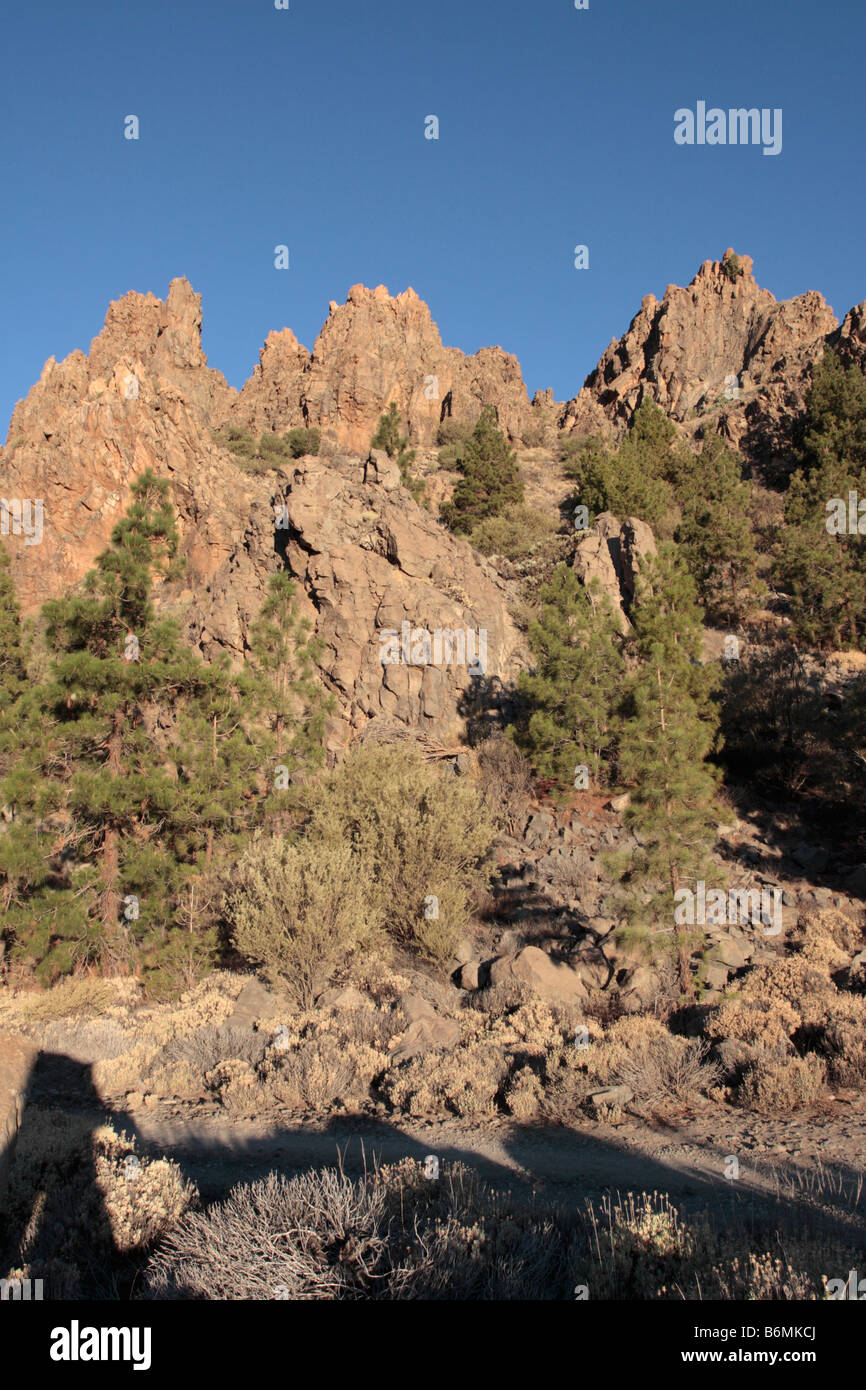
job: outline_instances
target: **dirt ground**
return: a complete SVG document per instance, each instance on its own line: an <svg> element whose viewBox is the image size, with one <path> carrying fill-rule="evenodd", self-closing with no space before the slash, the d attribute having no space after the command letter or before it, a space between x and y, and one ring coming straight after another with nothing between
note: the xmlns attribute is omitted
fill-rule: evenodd
<svg viewBox="0 0 866 1390"><path fill-rule="evenodd" d="M235 1119L194 1106L186 1117L154 1108L112 1113L112 1123L136 1135L139 1153L174 1158L207 1202L223 1196L232 1186L278 1170L290 1176L306 1168L338 1165L353 1176L374 1165L436 1155L443 1167L457 1160L475 1169L491 1185L531 1199L534 1194L571 1207L618 1192L665 1191L687 1211L709 1210L716 1218L765 1214L779 1204L790 1210L803 1206L821 1212L838 1234L866 1243L866 1200L861 1195L863 1159L866 1154L866 1101L841 1099L786 1119L764 1119L719 1105L639 1119L627 1116L618 1124L587 1122L577 1127L533 1125L494 1120L480 1124L335 1117L326 1122L300 1121L290 1116L262 1121Z"/></svg>

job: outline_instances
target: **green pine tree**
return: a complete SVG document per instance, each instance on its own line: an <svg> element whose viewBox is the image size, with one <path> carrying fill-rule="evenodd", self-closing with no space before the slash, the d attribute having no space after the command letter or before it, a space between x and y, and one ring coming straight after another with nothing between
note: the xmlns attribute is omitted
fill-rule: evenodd
<svg viewBox="0 0 866 1390"><path fill-rule="evenodd" d="M805 422L798 457L800 467L791 480L786 500L785 526L781 528L775 566L776 577L791 596L791 615L796 639L814 645L866 649L866 536L858 530L828 531L829 505L838 498L847 513L849 493L854 492L858 501L866 499L866 375L855 365L844 368L835 354L828 351L815 369L807 397Z"/></svg>
<svg viewBox="0 0 866 1390"><path fill-rule="evenodd" d="M757 596L757 556L753 531L749 519L750 487L742 478L740 460L717 435L706 440L682 480L683 516L676 535L697 585L699 599L711 618L718 621L742 621Z"/></svg>
<svg viewBox="0 0 866 1390"><path fill-rule="evenodd" d="M634 649L639 665L629 684L626 715L620 739L619 766L623 783L632 791L626 821L639 842L626 864L619 863L627 890L627 924L622 935L642 940L652 949L674 949L682 994L690 998L694 989L690 958L697 941L688 928L675 926L675 896L681 888L694 888L697 880L713 881L708 855L714 841L718 817L716 807L717 772L707 760L718 744L719 714L712 697L719 673L701 663L702 615L696 599L694 583L673 546L665 545L642 566L634 614Z"/></svg>
<svg viewBox="0 0 866 1390"><path fill-rule="evenodd" d="M451 529L459 534L468 535L479 522L499 514L507 507L524 501L524 493L515 450L509 446L504 434L498 429L494 407L485 406L466 446L461 465L463 476L456 485L451 500L440 507L440 514Z"/></svg>
<svg viewBox="0 0 866 1390"><path fill-rule="evenodd" d="M299 613L297 585L285 570L272 577L267 598L251 633L251 649L248 667L258 716L263 725L263 754L270 771L267 811L280 829L284 827L287 815L306 805L302 790L311 772L323 765L325 726L336 705L333 695L326 693L315 671L323 652L323 643L312 632L310 620Z"/></svg>
<svg viewBox="0 0 866 1390"><path fill-rule="evenodd" d="M533 673L521 672L517 687L526 702L528 716L522 727L513 729L512 736L529 755L538 773L574 787L578 768L586 767L592 781L607 779L607 766L614 752L617 730L617 713L625 667L621 651L621 638L610 604L594 606L572 568L561 564L541 592L541 611L529 628L529 641L537 666Z"/></svg>
<svg viewBox="0 0 866 1390"><path fill-rule="evenodd" d="M602 511L610 511L620 519L633 516L645 521L660 536L671 538L678 517L674 483L687 465L687 455L674 425L653 402L646 398L634 412L627 435L617 450L612 452L601 439L589 439L573 442L567 439L563 446L564 472L578 484L573 502L587 507L591 517Z"/></svg>

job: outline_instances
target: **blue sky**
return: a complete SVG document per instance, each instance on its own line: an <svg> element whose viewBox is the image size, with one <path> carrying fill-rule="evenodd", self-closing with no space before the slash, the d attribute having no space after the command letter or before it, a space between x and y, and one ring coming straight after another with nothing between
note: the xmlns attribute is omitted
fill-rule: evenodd
<svg viewBox="0 0 866 1390"><path fill-rule="evenodd" d="M645 293L688 281L705 258L718 258L728 244L754 256L757 280L780 298L819 288L840 317L866 294L863 76L866 12L861 0L822 5L799 0L593 0L579 12L571 0L295 0L278 12L271 0L49 0L5 9L0 141L5 196L1 228L5 330L0 363L0 430L49 357L89 348L110 300L133 288L165 296L171 277L184 274L203 295L205 351L235 386L250 374L267 331L289 325L310 348L333 299L342 302L353 283L415 289L428 303L446 344L468 352L495 343L518 355L530 392L552 385L558 400L574 395L612 337L623 332ZM783 149L775 158L752 146L681 147L674 143L674 111L703 100L710 106L783 108ZM574 270L573 247L589 245L590 269ZM124 140L124 117L139 116L140 140ZM290 270L273 268L278 243L290 247ZM439 116L440 140L424 139L425 116Z"/></svg>

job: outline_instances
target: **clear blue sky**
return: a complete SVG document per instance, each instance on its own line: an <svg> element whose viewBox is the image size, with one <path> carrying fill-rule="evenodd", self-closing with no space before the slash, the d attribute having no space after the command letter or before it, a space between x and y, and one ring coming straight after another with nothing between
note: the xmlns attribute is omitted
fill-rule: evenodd
<svg viewBox="0 0 866 1390"><path fill-rule="evenodd" d="M48 357L88 348L110 300L132 289L165 295L171 277L184 274L203 295L205 351L235 386L250 374L267 331L287 325L311 348L332 298L342 302L352 283L386 284L393 294L411 284L429 304L445 343L470 352L492 343L518 354L530 392L551 385L560 400L573 396L611 338L623 332L645 293L689 281L701 262L731 245L754 256L757 279L779 298L819 288L839 315L866 296L863 68L866 20L864 0L820 4L807 0L594 0L581 12L568 0L293 0L287 12L261 0L43 0L5 7L0 134L5 198L1 226L5 331L0 366L0 432ZM709 105L783 108L783 150L774 158L757 147L677 147L673 111L701 100ZM274 270L273 247L289 245L291 269ZM140 141L123 139L124 116L140 117ZM590 246L590 269L574 270L573 247ZM424 140L424 118L440 119L440 140Z"/></svg>

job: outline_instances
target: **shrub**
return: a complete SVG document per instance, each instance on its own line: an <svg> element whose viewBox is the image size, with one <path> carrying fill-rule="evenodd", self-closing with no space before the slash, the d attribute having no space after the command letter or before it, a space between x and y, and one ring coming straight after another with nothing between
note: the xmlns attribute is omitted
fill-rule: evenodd
<svg viewBox="0 0 866 1390"><path fill-rule="evenodd" d="M224 1061L236 1059L255 1065L263 1058L267 1046L264 1037L248 1028L235 1026L227 1027L205 1026L188 1035L173 1040L164 1050L159 1061L163 1066L186 1062L198 1075L203 1076Z"/></svg>
<svg viewBox="0 0 866 1390"><path fill-rule="evenodd" d="M307 1005L326 982L339 959L374 938L381 912L369 902L370 896L348 842L314 840L294 847L281 838L255 839L234 867L231 887L225 898L225 911L236 947L253 962L262 966L271 977L284 980L300 1004Z"/></svg>
<svg viewBox="0 0 866 1390"><path fill-rule="evenodd" d="M437 435L437 444L439 448L438 461L440 468L451 470L461 470L467 453L468 444L472 437L474 426L468 423L454 420L449 417L441 421Z"/></svg>
<svg viewBox="0 0 866 1390"><path fill-rule="evenodd" d="M331 776L312 817L309 841L350 848L354 872L373 913L393 938L435 960L447 960L469 920L471 894L484 881L480 864L492 844L496 829L474 786L430 765L415 747L361 744Z"/></svg>
<svg viewBox="0 0 866 1390"><path fill-rule="evenodd" d="M740 277L744 275L744 268L738 256L732 251L724 256L721 263L721 270L730 281L735 282Z"/></svg>
<svg viewBox="0 0 866 1390"><path fill-rule="evenodd" d="M512 740L501 734L496 734L484 740L477 748L481 791L490 814L513 835L521 830L527 818L528 804L533 785L530 762Z"/></svg>
<svg viewBox="0 0 866 1390"><path fill-rule="evenodd" d="M496 554L510 560L516 560L527 556L539 546L553 537L557 531L557 522L538 510L526 505L512 505L496 516L490 516L479 522L472 530L469 536L471 544L484 555Z"/></svg>
<svg viewBox="0 0 866 1390"><path fill-rule="evenodd" d="M402 485L410 492L416 502L421 503L427 494L424 482L414 478L411 472L411 466L415 458L415 451L410 449L408 436L402 436L400 432L401 419L396 403L392 402L387 413L381 415L379 425L371 443L371 448L382 448L390 458L397 461Z"/></svg>
<svg viewBox="0 0 866 1390"><path fill-rule="evenodd" d="M816 1054L808 1054L804 1057L776 1058L769 1055L759 1057L749 1064L745 1071L736 1096L738 1103L747 1108L766 1114L786 1113L814 1103L820 1098L826 1079L826 1065Z"/></svg>
<svg viewBox="0 0 866 1390"><path fill-rule="evenodd" d="M229 449L241 463L246 471L259 474L278 467L280 463L306 455L318 455L321 445L321 431L317 428L294 427L282 435L263 433L257 441L249 432L241 428L233 426L213 433L215 441Z"/></svg>
<svg viewBox="0 0 866 1390"><path fill-rule="evenodd" d="M458 534L470 534L479 523L502 512L507 506L523 503L524 493L515 451L509 446L505 436L497 427L494 408L485 406L468 442L460 466L464 475L455 488L451 500L439 509L447 525Z"/></svg>
<svg viewBox="0 0 866 1390"><path fill-rule="evenodd" d="M17 1256L31 1278L47 1277L51 1298L115 1297L126 1258L149 1249L187 1210L198 1194L173 1162L135 1157L133 1141L105 1124L94 1130L88 1117L29 1107L18 1139L9 1184L7 1211L9 1228L23 1231Z"/></svg>
<svg viewBox="0 0 866 1390"><path fill-rule="evenodd" d="M483 1040L432 1060L429 1056L412 1059L388 1072L380 1085L381 1093L394 1109L404 1114L415 1117L456 1115L463 1118L491 1116L496 1112L495 1098L508 1072L508 1063L503 1053L490 1046L489 1041Z"/></svg>
<svg viewBox="0 0 866 1390"><path fill-rule="evenodd" d="M236 1190L206 1212L192 1212L169 1234L148 1266L140 1296L153 1299L326 1299L573 1300L577 1284L585 1285L591 1300L758 1300L823 1299L825 1271L847 1271L857 1263L854 1250L810 1227L796 1226L781 1210L762 1222L727 1214L720 1229L705 1215L685 1215L664 1192L617 1195L575 1212L539 1200L530 1204L486 1188L461 1164L445 1164L438 1181L425 1178L420 1163L407 1159L354 1181L331 1169L288 1180L278 1175Z"/></svg>
<svg viewBox="0 0 866 1390"><path fill-rule="evenodd" d="M19 1011L19 1018L26 1023L41 1023L84 1015L92 1016L105 1013L116 1001L117 997L114 986L108 981L85 976L62 981L49 990L33 996L22 1005Z"/></svg>
<svg viewBox="0 0 866 1390"><path fill-rule="evenodd" d="M707 1060L708 1046L701 1040L684 1038L671 1034L659 1020L646 1016L627 1016L613 1024L604 1040L593 1048L590 1064L603 1084L625 1084L633 1091L636 1100L649 1103L671 1097L687 1102L716 1084L719 1078L719 1068Z"/></svg>
<svg viewBox="0 0 866 1390"><path fill-rule="evenodd" d="M321 430L316 427L309 428L297 427L290 430L285 437L292 457L297 458L305 455L318 456L321 445Z"/></svg>
<svg viewBox="0 0 866 1390"><path fill-rule="evenodd" d="M373 1182L355 1182L334 1170L328 1169L288 1179L272 1172L262 1181L233 1189L227 1199L203 1212L192 1213L171 1232L147 1269L143 1296L154 1299L262 1300L266 1299L323 1300L368 1296L388 1267L386 1190Z"/></svg>
<svg viewBox="0 0 866 1390"><path fill-rule="evenodd" d="M373 1078L387 1067L387 1056L364 1044L348 1044L343 1038L324 1033L317 1037L306 1039L296 1048L275 1056L262 1077L267 1094L289 1109L329 1113L338 1102L350 1109L353 1102L359 1105L368 1099Z"/></svg>

